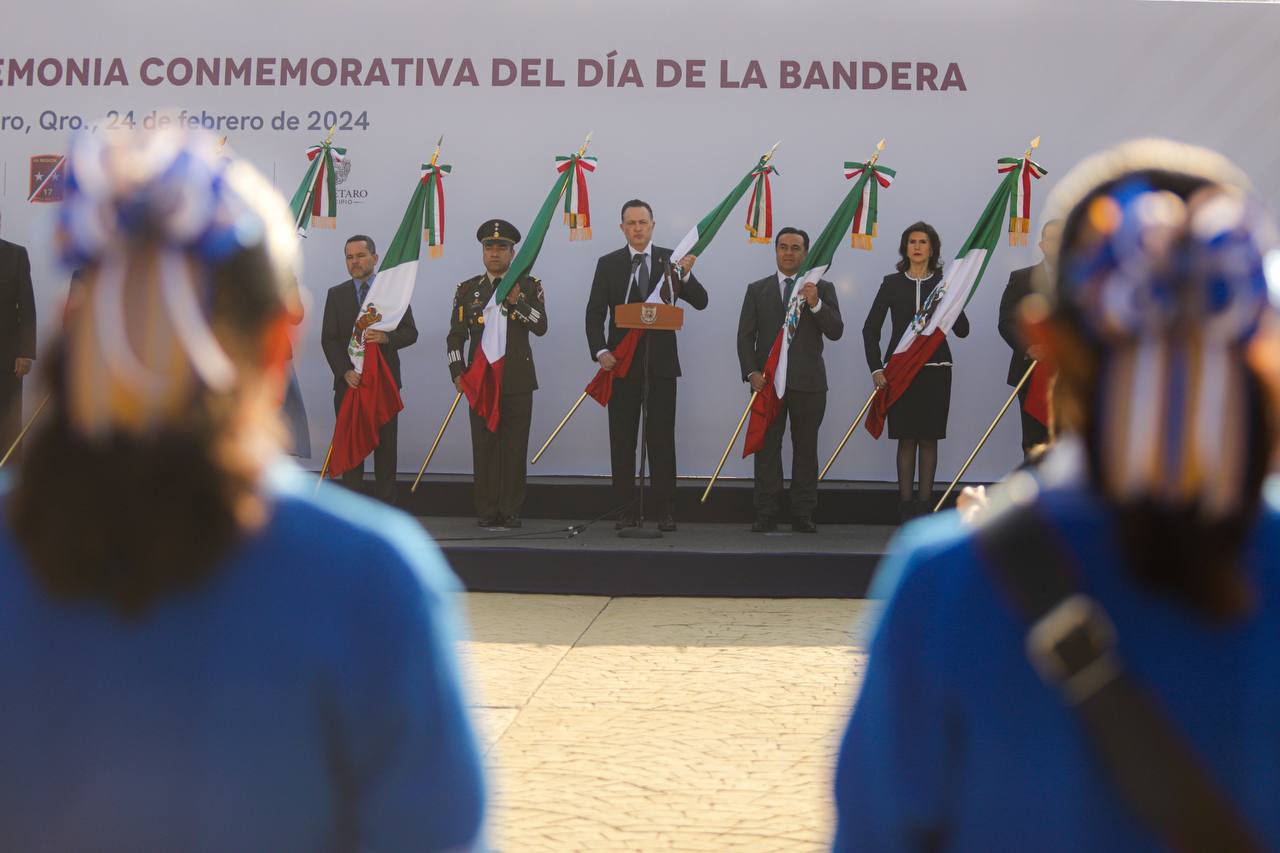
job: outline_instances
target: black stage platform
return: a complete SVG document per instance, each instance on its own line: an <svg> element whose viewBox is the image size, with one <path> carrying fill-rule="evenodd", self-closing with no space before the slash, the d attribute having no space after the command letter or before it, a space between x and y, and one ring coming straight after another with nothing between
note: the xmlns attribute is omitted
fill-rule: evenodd
<svg viewBox="0 0 1280 853"><path fill-rule="evenodd" d="M619 539L611 521L599 521L571 538L567 529L581 521L526 519L519 530L477 528L474 518L422 517L422 523L445 551L451 565L470 591L489 591L619 596L656 595L742 597L864 597L876 566L893 531L891 526L855 525L824 525L817 534L793 533L787 526L771 534L751 533L745 524L680 522L679 530L660 539Z"/></svg>
<svg viewBox="0 0 1280 853"><path fill-rule="evenodd" d="M706 505L699 500L707 482L705 478L683 478L678 481L676 511L679 530L654 540L619 538L614 530L610 483L606 477L530 477L521 530L487 530L477 527L473 511L471 478L467 475L432 475L424 478L416 493L410 493L412 477L400 476L397 505L418 517L445 551L453 567L469 590L618 596L655 595L749 597L863 597L897 522L897 495L892 483L836 481L819 486L818 534L794 534L786 523L774 534L754 534L748 529L754 515L751 480L719 480ZM570 538L570 527L583 528Z"/></svg>
<svg viewBox="0 0 1280 853"><path fill-rule="evenodd" d="M611 490L608 477L529 477L524 512L525 518L588 519L598 517L611 508ZM862 481L830 481L819 485L819 507L813 519L819 524L896 525L898 509L895 483ZM678 521L749 524L754 515L752 497L754 484L748 479L719 479L706 504L699 502L708 478L678 478L675 515ZM470 475L446 475L425 476L416 493L411 493L412 478L402 474L396 505L416 516L457 516L473 514L472 483ZM783 514L788 510L784 493ZM937 499L946 483L939 486Z"/></svg>

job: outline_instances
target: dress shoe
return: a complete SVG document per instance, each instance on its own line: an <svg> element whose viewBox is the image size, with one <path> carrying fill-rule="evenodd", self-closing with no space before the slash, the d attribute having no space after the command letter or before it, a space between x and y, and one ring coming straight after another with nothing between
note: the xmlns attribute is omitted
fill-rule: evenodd
<svg viewBox="0 0 1280 853"><path fill-rule="evenodd" d="M792 528L793 532L806 533L816 533L818 529L815 523L807 517L793 519Z"/></svg>
<svg viewBox="0 0 1280 853"><path fill-rule="evenodd" d="M657 523L657 529L662 532L673 532L677 530L676 522L671 514L667 514Z"/></svg>
<svg viewBox="0 0 1280 853"><path fill-rule="evenodd" d="M477 526L483 528L493 528L501 526L501 521L495 517L490 518L480 518L477 522Z"/></svg>
<svg viewBox="0 0 1280 853"><path fill-rule="evenodd" d="M761 533L777 531L777 522L771 515L758 515L751 526L751 531Z"/></svg>
<svg viewBox="0 0 1280 853"><path fill-rule="evenodd" d="M522 520L517 516L508 516L501 522L501 526L512 529L517 529L522 527Z"/></svg>
<svg viewBox="0 0 1280 853"><path fill-rule="evenodd" d="M626 528L635 527L638 525L638 521L635 515L628 514L619 517L614 524L615 530L621 530Z"/></svg>

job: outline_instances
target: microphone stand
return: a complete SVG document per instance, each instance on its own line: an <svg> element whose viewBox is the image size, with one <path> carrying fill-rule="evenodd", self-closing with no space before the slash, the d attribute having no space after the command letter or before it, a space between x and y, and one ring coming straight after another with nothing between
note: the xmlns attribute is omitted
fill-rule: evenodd
<svg viewBox="0 0 1280 853"><path fill-rule="evenodd" d="M643 343L645 348L642 367L640 442L639 487L638 497L639 505L637 527L623 528L618 534L620 538L655 539L663 537L663 533L655 528L644 528L644 503L647 457L647 428L649 393L651 341L646 339ZM664 271L664 277L672 295L672 304L674 304L676 291L672 287L669 263Z"/></svg>

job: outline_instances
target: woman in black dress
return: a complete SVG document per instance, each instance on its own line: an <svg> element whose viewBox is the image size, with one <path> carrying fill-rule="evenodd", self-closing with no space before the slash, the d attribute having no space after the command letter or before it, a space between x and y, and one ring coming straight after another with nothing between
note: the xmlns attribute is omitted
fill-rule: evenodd
<svg viewBox="0 0 1280 853"><path fill-rule="evenodd" d="M899 513L903 521L931 508L939 439L945 438L950 399L952 355L945 338L907 389L888 411L889 437L898 441L897 470L900 503ZM898 272L884 277L862 329L867 363L877 388L887 387L884 367L916 314L943 279L939 236L932 226L922 221L909 226L903 233L899 250ZM962 311L950 332L958 337L967 337L970 323ZM891 319L891 333L888 346L882 357L879 344L886 313ZM914 500L912 492L917 456L919 460L919 501Z"/></svg>

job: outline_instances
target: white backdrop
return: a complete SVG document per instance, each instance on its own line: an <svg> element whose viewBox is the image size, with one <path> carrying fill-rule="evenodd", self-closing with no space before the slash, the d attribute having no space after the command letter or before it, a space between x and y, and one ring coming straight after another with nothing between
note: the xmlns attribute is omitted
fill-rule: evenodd
<svg viewBox="0 0 1280 853"><path fill-rule="evenodd" d="M898 170L898 181L881 195L881 235L872 253L841 249L832 268L847 334L826 350L831 389L819 447L825 459L870 389L859 330L881 277L893 268L900 229L921 217L937 226L950 260L996 185L995 158L1019 153L1036 134L1049 175L1035 186L1035 217L1057 178L1087 153L1135 135L1163 135L1215 147L1245 167L1273 207L1280 198L1280 56L1274 49L1280 14L1277 5L1174 2L951 2L653 0L643 5L568 0L341 4L321 0L198 4L136 0L109 8L88 1L27 4L7 9L0 45L0 235L30 248L44 340L66 290L67 275L53 266L48 248L50 204L28 204L29 157L62 152L67 137L56 116L77 116L89 123L114 110L140 121L154 109L263 117L263 129L225 129L234 150L258 164L287 196L296 186L327 110L368 119L336 136L352 158L337 232L314 231L305 244L305 285L313 298L296 361L309 413L316 468L333 427L330 375L317 343L324 289L346 278L341 256L345 236L364 231L386 246L436 136L445 134L448 214L445 256L423 264L413 302L420 342L403 352L406 408L400 423L400 469L415 471L453 395L443 345L453 287L482 269L473 231L487 217L505 217L524 231L554 178L552 157L575 149L590 129L600 163L590 184L595 240L570 244L563 225L554 224L535 271L545 284L551 331L534 345L541 389L535 397L531 444L538 446L594 374L583 332L583 311L596 257L623 244L614 226L621 201L639 195L655 208L657 242L671 247L778 138L775 222L818 232L846 190L841 163L867 157L878 138L888 138L882 162ZM741 207L696 267L711 296L708 310L685 315L678 429L680 474L709 475L745 402L733 341L744 284L772 271L772 249L746 244ZM1009 270L1038 261L1033 242L1026 250L1001 245L969 310L972 336L952 344L956 364L949 437L942 445L939 478L950 478L1005 397L1008 350L996 334L996 310ZM281 84L280 64L250 85L174 85L163 80L171 59L308 58L322 83L330 60L358 59L362 78L382 56L391 85ZM609 469L604 412L589 400L531 474L601 474ZM906 65L907 88L803 88L810 65L856 62ZM859 432L832 473L838 479L893 479L893 447ZM1016 409L975 465L972 476L998 478L1019 456ZM494 86L493 60L534 60L545 84L549 58L560 86ZM118 59L127 83L67 85L66 59ZM456 419L431 467L438 472L469 472L470 448L465 418ZM657 87L657 60L705 60L704 88ZM397 81L394 57L452 62L438 87L411 62L405 86ZM953 63L963 81L938 92L914 87L921 62L936 65L938 84ZM730 81L741 81L755 59L767 87L722 87L721 61ZM607 78L595 87L578 85L581 59L598 61ZM644 86L607 85L610 59L617 84L630 58ZM799 62L802 86L784 89L780 62ZM725 474L749 477L751 464L734 453ZM272 130L271 117L298 116L299 129ZM476 86L458 74L470 58ZM28 412L41 391L28 381Z"/></svg>

